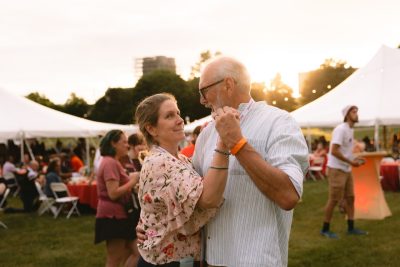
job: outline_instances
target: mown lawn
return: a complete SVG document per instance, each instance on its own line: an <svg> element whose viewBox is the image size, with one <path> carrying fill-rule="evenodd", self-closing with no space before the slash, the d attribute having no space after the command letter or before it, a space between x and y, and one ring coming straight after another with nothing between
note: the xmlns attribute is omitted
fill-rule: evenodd
<svg viewBox="0 0 400 267"><path fill-rule="evenodd" d="M327 190L328 186L327 181L312 182L308 181L304 184L304 190L303 201L295 208L289 247L289 266L316 266L339 266L343 267L348 266L356 267L379 266L400 266L399 256L400 252L400 192L394 193L385 193L386 200L393 215L382 220L356 220L356 227L360 228L369 232L368 236L346 236L347 224L343 215L336 210L331 225L331 229L337 233L341 237L337 240L331 240L319 235L324 214L324 206L326 202L328 194Z"/></svg>
<svg viewBox="0 0 400 267"><path fill-rule="evenodd" d="M360 220L356 222L357 227L369 231L369 235L360 237L346 236L346 222L343 216L337 210L332 223L332 229L340 235L340 240L329 240L319 235L323 216L323 207L327 198L327 182L322 180L317 182L305 182L303 200L297 207L295 211L289 247L289 266L293 267L298 266L366 266L400 266L399 260L400 250L400 193L386 193L385 196L393 216L380 221ZM6 214L0 213L0 220L7 224L9 229L0 228L0 266L19 266L23 267L40 266L104 266L105 256L105 244L93 245L94 231L94 214L87 214L80 217L73 216L68 221L64 216L54 220L49 214L39 217L35 214ZM17 207L21 205L19 199L11 198L9 202L10 206Z"/></svg>

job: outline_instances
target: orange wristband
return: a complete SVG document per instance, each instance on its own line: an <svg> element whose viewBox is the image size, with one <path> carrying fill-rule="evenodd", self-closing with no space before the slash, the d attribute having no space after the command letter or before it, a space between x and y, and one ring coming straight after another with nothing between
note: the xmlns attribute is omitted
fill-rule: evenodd
<svg viewBox="0 0 400 267"><path fill-rule="evenodd" d="M232 155L236 155L242 148L247 142L247 141L244 137L238 141L230 151Z"/></svg>

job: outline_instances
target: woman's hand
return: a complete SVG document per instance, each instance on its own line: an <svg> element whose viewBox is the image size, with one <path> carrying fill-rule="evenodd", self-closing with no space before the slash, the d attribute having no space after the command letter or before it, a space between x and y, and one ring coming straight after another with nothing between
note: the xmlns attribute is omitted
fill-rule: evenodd
<svg viewBox="0 0 400 267"><path fill-rule="evenodd" d="M140 174L139 172L131 172L130 174L129 172L129 176L130 180L129 183L131 184L131 188L132 188L139 182Z"/></svg>
<svg viewBox="0 0 400 267"><path fill-rule="evenodd" d="M136 228L137 242L139 244L143 244L147 238L145 231L138 225Z"/></svg>

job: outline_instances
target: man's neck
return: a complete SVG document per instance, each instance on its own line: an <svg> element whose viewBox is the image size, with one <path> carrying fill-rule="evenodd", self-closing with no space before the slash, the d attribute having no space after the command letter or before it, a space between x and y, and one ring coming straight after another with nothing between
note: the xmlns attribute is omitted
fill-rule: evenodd
<svg viewBox="0 0 400 267"><path fill-rule="evenodd" d="M238 109L240 104L244 103L248 103L250 101L251 97L250 95L239 95L233 102L233 103L232 107L236 109Z"/></svg>
<svg viewBox="0 0 400 267"><path fill-rule="evenodd" d="M348 124L350 128L353 128L355 123L351 121L347 121L346 123Z"/></svg>

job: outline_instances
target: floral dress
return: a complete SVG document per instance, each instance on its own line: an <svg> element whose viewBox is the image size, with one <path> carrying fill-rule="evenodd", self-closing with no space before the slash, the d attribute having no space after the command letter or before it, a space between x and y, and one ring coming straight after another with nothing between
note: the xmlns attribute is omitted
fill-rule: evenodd
<svg viewBox="0 0 400 267"><path fill-rule="evenodd" d="M141 256L148 262L155 264L162 264L174 261L178 261L183 258L190 256L198 259L200 251L200 234L199 229L209 221L215 214L218 209L202 209L195 205L202 194L203 186L202 178L195 172L189 159L182 155L177 159L161 147L154 146L145 160L141 171L139 185L139 200L142 208L139 225L146 232L147 240L138 246Z"/></svg>

